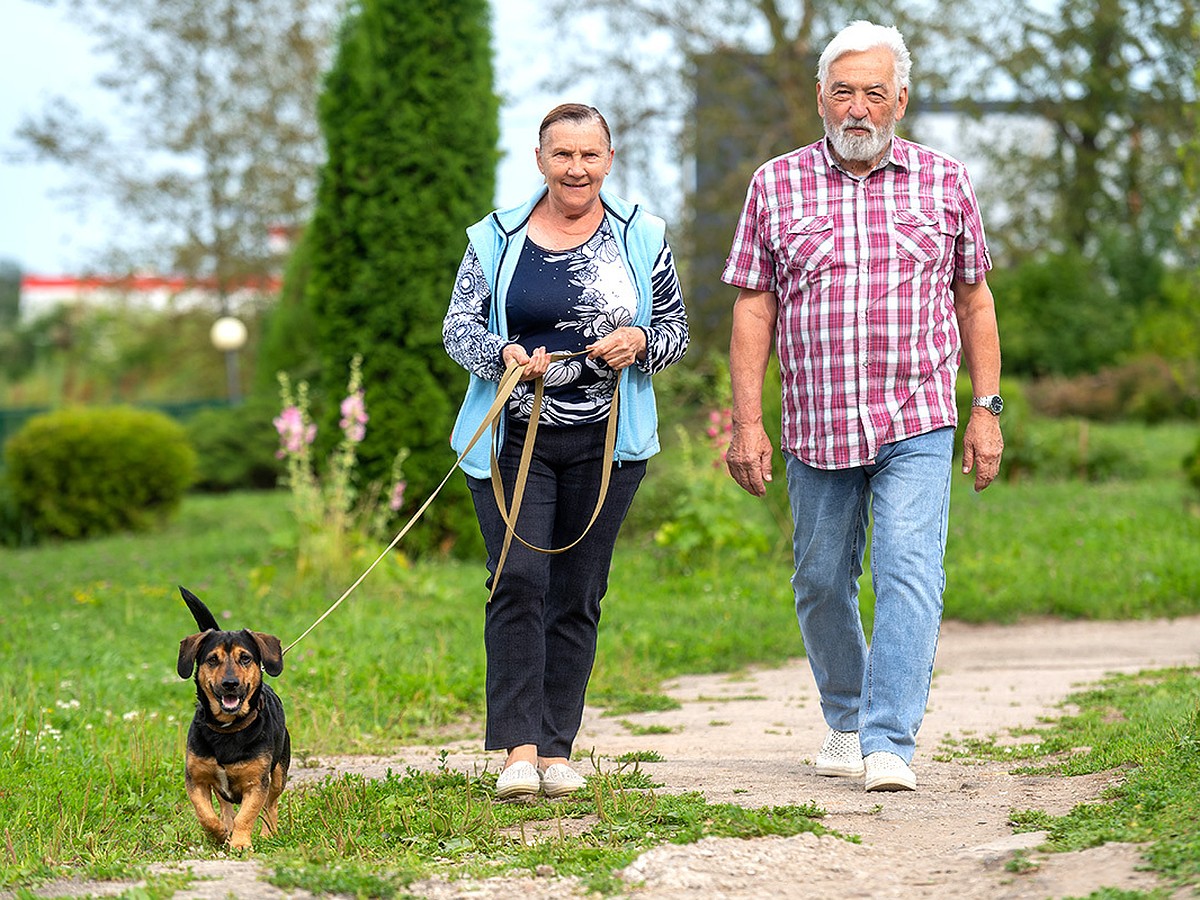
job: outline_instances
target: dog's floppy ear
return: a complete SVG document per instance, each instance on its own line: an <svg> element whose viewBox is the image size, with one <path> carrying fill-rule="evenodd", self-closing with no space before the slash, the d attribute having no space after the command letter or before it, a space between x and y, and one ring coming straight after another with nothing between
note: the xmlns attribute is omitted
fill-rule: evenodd
<svg viewBox="0 0 1200 900"><path fill-rule="evenodd" d="M274 677L280 675L283 669L283 654L280 639L273 635L250 631L249 634L259 648L263 667L267 674Z"/></svg>
<svg viewBox="0 0 1200 900"><path fill-rule="evenodd" d="M193 673L196 659L201 641L206 637L205 633L201 632L187 637L181 640L177 665L177 671L180 678L186 679L191 677Z"/></svg>

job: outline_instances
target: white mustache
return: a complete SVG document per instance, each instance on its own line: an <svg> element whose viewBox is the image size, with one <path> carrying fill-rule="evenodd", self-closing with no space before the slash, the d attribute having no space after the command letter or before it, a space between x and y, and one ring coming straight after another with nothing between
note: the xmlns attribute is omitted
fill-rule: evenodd
<svg viewBox="0 0 1200 900"><path fill-rule="evenodd" d="M876 129L871 122L869 118L861 119L848 119L844 121L840 129L843 133L852 128L859 128L866 129L873 137L876 133Z"/></svg>

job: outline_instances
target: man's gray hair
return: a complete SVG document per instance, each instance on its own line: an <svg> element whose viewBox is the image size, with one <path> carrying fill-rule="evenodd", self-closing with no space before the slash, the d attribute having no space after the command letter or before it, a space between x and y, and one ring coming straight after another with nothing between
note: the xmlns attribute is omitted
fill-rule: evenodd
<svg viewBox="0 0 1200 900"><path fill-rule="evenodd" d="M849 52L863 52L879 47L886 47L893 55L897 88L908 88L911 65L911 56L900 32L893 26L881 26L865 20L857 20L842 29L826 46L819 59L817 78L822 83L826 83L831 64L841 56Z"/></svg>

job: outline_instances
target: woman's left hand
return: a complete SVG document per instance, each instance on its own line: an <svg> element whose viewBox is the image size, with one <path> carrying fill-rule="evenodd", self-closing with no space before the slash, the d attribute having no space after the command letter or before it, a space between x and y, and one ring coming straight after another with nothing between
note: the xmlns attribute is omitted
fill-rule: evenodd
<svg viewBox="0 0 1200 900"><path fill-rule="evenodd" d="M601 359L613 370L619 371L632 365L646 357L646 333L639 327L626 326L618 328L606 336L587 346L589 359Z"/></svg>

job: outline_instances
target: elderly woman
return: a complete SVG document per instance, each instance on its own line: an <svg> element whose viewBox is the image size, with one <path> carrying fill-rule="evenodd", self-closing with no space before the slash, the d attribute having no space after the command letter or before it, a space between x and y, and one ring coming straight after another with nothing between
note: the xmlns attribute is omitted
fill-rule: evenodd
<svg viewBox="0 0 1200 900"><path fill-rule="evenodd" d="M442 332L448 354L472 374L451 445L461 453L497 396L498 383L510 364L524 366L522 378L508 401L497 457L509 503L533 403L532 382L542 376L545 387L534 449L515 531L536 548L561 548L583 534L597 502L603 469L610 468L610 484L600 514L582 541L565 552L549 556L513 540L498 580L493 585L507 530L489 481L489 442L481 439L462 461L487 549L492 595L485 618L487 720L485 748L508 751L496 788L499 799L564 796L585 783L569 763L594 659L598 626L615 540L650 458L658 449L656 409L650 376L682 358L690 339L681 293L663 221L601 189L615 156L605 117L589 105L567 104L551 110L541 124L535 161L546 182L524 205L495 212L473 225ZM606 459L606 424L615 391L619 392L616 450Z"/></svg>

